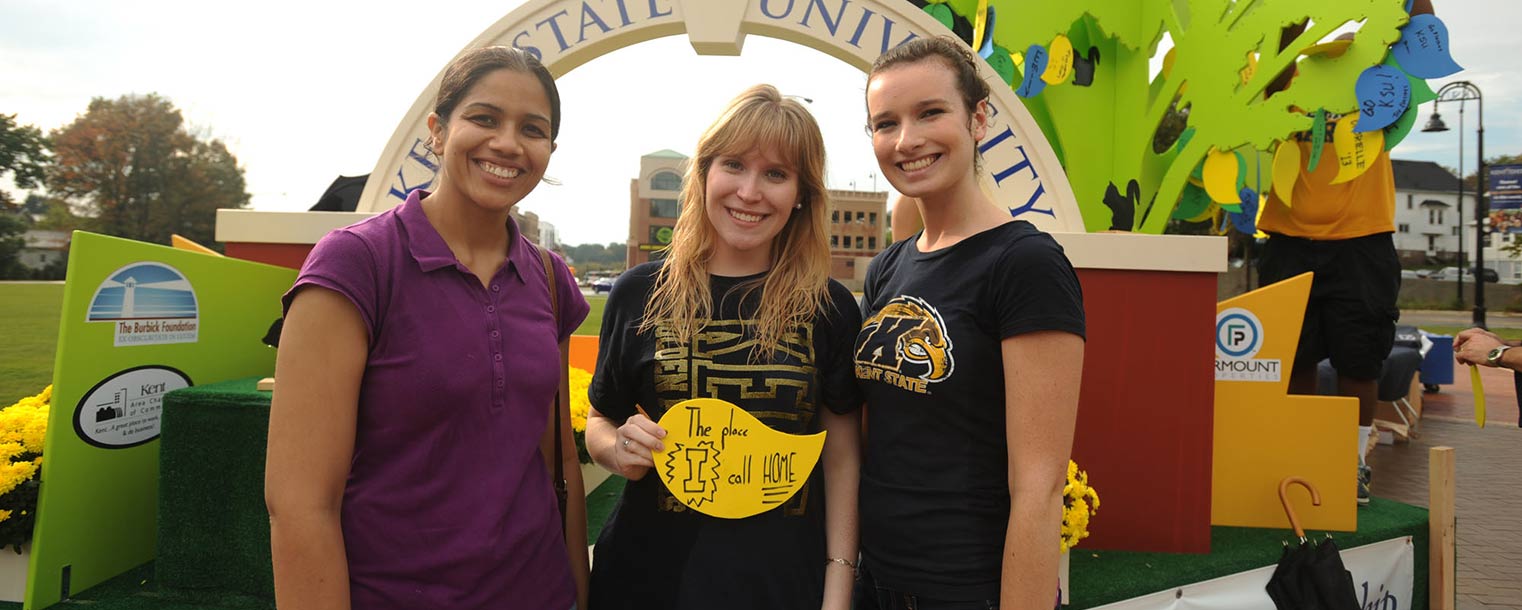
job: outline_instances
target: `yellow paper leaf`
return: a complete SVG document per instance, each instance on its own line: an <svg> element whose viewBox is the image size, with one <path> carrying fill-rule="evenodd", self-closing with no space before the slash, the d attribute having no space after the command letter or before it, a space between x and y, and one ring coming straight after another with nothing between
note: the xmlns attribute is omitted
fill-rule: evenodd
<svg viewBox="0 0 1522 610"><path fill-rule="evenodd" d="M1338 175L1330 184L1338 184L1354 180L1367 170L1384 150L1384 132L1380 130L1361 133L1353 133L1359 118L1357 114L1350 114L1342 117L1337 123L1333 136L1333 143L1339 165Z"/></svg>
<svg viewBox="0 0 1522 610"><path fill-rule="evenodd" d="M1048 50L1048 64L1041 77L1047 84L1056 85L1068 82L1072 78L1073 66L1073 47L1069 39L1065 35L1059 34L1052 40Z"/></svg>
<svg viewBox="0 0 1522 610"><path fill-rule="evenodd" d="M1236 187L1239 175L1239 165L1237 155L1230 151L1222 151L1212 148L1204 162L1203 173L1204 187L1213 200L1219 203L1228 204L1240 203L1241 199L1240 194Z"/></svg>
<svg viewBox="0 0 1522 610"><path fill-rule="evenodd" d="M1292 206L1292 198L1295 185L1299 178L1302 156L1302 151L1297 143L1291 140L1280 143L1273 158L1271 183L1273 191L1287 207Z"/></svg>
<svg viewBox="0 0 1522 610"><path fill-rule="evenodd" d="M668 432L663 441L665 449L654 454L655 470L672 495L688 507L714 517L738 519L762 513L782 505L805 484L820 456L826 432L803 436L775 431L738 406L724 400L700 398L679 402L664 413L658 423Z"/></svg>
<svg viewBox="0 0 1522 610"><path fill-rule="evenodd" d="M1487 418L1486 411L1485 396L1480 374L1477 365L1469 364L1471 379L1475 419L1479 427L1484 428Z"/></svg>
<svg viewBox="0 0 1522 610"><path fill-rule="evenodd" d="M1254 238L1259 239L1265 239L1269 236L1260 228L1261 224L1261 218L1266 207L1268 198L1266 194L1259 194L1259 204L1257 208L1254 223L1255 230Z"/></svg>

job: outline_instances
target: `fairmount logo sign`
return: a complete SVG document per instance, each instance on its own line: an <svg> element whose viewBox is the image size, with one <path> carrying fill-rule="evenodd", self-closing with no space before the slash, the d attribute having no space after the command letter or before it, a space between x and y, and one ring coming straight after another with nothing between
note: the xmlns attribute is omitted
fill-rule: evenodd
<svg viewBox="0 0 1522 610"><path fill-rule="evenodd" d="M1218 313L1215 332L1216 352L1216 380L1278 382L1281 378L1281 362L1277 359L1253 359L1264 344L1264 328L1262 323L1251 311L1240 308L1231 308Z"/></svg>
<svg viewBox="0 0 1522 610"><path fill-rule="evenodd" d="M918 37L945 33L944 27L906 0L531 0L478 36L472 47L496 44L520 47L538 56L557 77L599 56L651 39L685 33L696 51L705 55L739 55L746 35L755 34L782 39L814 48L864 70L883 52ZM988 136L978 145L986 163L986 185L1013 215L1052 232L1081 232L1085 230L1070 187L1052 149L1012 90L987 65L979 63L985 80L992 84L992 116ZM438 160L425 150L426 120L439 79L437 75L414 103L377 162L359 202L359 212L380 212L400 204L411 190L430 186L438 169Z"/></svg>

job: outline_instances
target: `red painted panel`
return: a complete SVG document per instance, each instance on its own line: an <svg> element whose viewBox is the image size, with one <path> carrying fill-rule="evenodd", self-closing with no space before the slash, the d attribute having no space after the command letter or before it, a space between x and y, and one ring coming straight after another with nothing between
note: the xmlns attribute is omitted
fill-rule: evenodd
<svg viewBox="0 0 1522 610"><path fill-rule="evenodd" d="M284 244L233 242L226 242L225 251L228 256L236 258L296 269L300 269L304 261L314 244Z"/></svg>
<svg viewBox="0 0 1522 610"><path fill-rule="evenodd" d="M1214 378L1213 333L1216 302L1216 274L1208 273L1079 269L1087 318L1087 342L1074 456L1101 496L1101 509L1090 525L1091 535L1078 549L1208 553L1210 540L1212 433Z"/></svg>

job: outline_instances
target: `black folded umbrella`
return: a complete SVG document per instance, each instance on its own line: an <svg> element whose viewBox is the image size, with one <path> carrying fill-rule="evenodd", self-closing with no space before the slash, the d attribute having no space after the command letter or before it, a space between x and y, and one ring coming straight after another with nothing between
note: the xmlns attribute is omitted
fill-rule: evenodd
<svg viewBox="0 0 1522 610"><path fill-rule="evenodd" d="M1293 484L1303 485L1310 493L1313 505L1320 505L1319 493L1310 483L1298 477L1286 477L1279 485L1279 496L1298 541L1294 546L1286 542L1280 560L1265 589L1278 610L1360 610L1351 574L1342 563L1339 549L1329 535L1318 544L1308 540L1288 499L1288 487Z"/></svg>

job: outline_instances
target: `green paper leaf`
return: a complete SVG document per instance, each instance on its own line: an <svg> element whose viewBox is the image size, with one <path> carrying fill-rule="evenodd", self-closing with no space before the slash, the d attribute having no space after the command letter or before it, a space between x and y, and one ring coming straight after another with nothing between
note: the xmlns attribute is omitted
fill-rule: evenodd
<svg viewBox="0 0 1522 610"><path fill-rule="evenodd" d="M951 9L946 4L930 4L924 7L924 11L939 22L950 31L954 26L954 17Z"/></svg>
<svg viewBox="0 0 1522 610"><path fill-rule="evenodd" d="M1172 217L1176 219L1185 220L1194 218L1205 212L1213 201L1203 189L1192 185L1186 185L1183 191L1180 202L1173 212Z"/></svg>
<svg viewBox="0 0 1522 610"><path fill-rule="evenodd" d="M1418 108L1414 103L1407 110L1396 122L1386 128L1385 139L1385 150L1390 151L1405 138L1413 127L1417 119L1418 114Z"/></svg>
<svg viewBox="0 0 1522 610"><path fill-rule="evenodd" d="M1017 71L1012 58L1007 49L994 44L991 54L985 59L989 65L1001 78L1007 86L1012 86L1016 79Z"/></svg>
<svg viewBox="0 0 1522 610"><path fill-rule="evenodd" d="M1219 206L1228 213L1237 214L1242 213L1242 207L1240 203L1223 203Z"/></svg>
<svg viewBox="0 0 1522 610"><path fill-rule="evenodd" d="M1324 109L1318 109L1314 117L1312 131L1312 143L1311 152L1307 161L1307 172L1313 171L1319 163L1323 151L1326 135L1326 113Z"/></svg>

